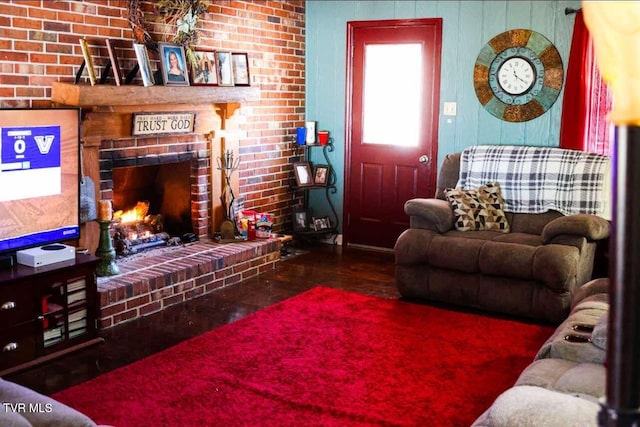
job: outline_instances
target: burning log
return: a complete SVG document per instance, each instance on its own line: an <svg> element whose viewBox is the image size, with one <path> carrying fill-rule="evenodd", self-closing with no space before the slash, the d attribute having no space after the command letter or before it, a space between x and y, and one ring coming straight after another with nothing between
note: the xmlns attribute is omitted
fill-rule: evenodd
<svg viewBox="0 0 640 427"><path fill-rule="evenodd" d="M122 255L128 255L133 254L145 249L160 246L165 246L170 239L170 235L163 230L163 221L161 215L148 215L149 203L145 201L137 202L135 207L127 211L118 210L114 214L114 244L117 254Z"/></svg>

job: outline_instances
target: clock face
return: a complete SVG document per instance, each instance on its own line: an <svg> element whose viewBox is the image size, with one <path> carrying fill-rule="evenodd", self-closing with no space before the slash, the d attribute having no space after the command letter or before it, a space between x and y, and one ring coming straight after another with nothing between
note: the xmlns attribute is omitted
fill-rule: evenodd
<svg viewBox="0 0 640 427"><path fill-rule="evenodd" d="M506 60L498 69L498 81L503 90L507 93L513 95L519 95L529 90L533 84L535 79L535 72L532 65L526 59L519 57L515 57Z"/></svg>
<svg viewBox="0 0 640 427"><path fill-rule="evenodd" d="M506 121L519 122L530 120L541 115L551 107L559 95L563 80L563 70L561 58L557 50L550 41L540 34L530 30L510 30L493 38L482 49L477 59L474 71L474 86L479 100L486 110L495 116Z"/></svg>
<svg viewBox="0 0 640 427"><path fill-rule="evenodd" d="M538 95L544 84L545 69L543 63L533 50L526 47L513 47L504 50L495 56L489 68L488 84L497 99L507 105L523 105L529 103Z"/></svg>

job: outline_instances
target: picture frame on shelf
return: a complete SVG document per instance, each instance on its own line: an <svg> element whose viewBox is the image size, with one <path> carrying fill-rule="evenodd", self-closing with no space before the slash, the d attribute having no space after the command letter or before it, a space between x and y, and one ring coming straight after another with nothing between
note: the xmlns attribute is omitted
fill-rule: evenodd
<svg viewBox="0 0 640 427"><path fill-rule="evenodd" d="M314 171L314 185L323 186L327 186L328 184L330 173L330 165L316 165Z"/></svg>
<svg viewBox="0 0 640 427"><path fill-rule="evenodd" d="M311 164L308 162L293 162L293 169L297 187L305 187L314 185L313 177L311 168Z"/></svg>
<svg viewBox="0 0 640 427"><path fill-rule="evenodd" d="M232 57L231 52L225 51L216 51L215 54L216 59L216 63L218 70L218 86L234 86L233 72L232 61Z"/></svg>
<svg viewBox="0 0 640 427"><path fill-rule="evenodd" d="M108 52L110 60L111 68L113 74L114 80L116 86L120 86L122 83L122 73L118 58L116 53L115 48L114 42L110 39L106 39L106 45Z"/></svg>
<svg viewBox="0 0 640 427"><path fill-rule="evenodd" d="M234 85L237 86L250 86L250 74L248 58L248 54L243 52L232 52L232 66Z"/></svg>
<svg viewBox="0 0 640 427"><path fill-rule="evenodd" d="M198 86L218 86L218 70L215 55L215 50L203 49L194 49L194 54L197 60L196 65L192 64L190 68L191 72L191 85Z"/></svg>
<svg viewBox="0 0 640 427"><path fill-rule="evenodd" d="M153 86L155 82L151 69L151 65L147 49L147 47L143 44L136 43L134 42L133 46L137 60L142 80L144 86Z"/></svg>
<svg viewBox="0 0 640 427"><path fill-rule="evenodd" d="M86 39L83 38L79 40L81 49L83 56L85 67L87 71L90 83L93 87L97 81L95 69L92 56L89 47L88 43Z"/></svg>
<svg viewBox="0 0 640 427"><path fill-rule="evenodd" d="M293 216L292 220L293 224L293 232L309 231L309 215L307 211L302 210L293 212Z"/></svg>
<svg viewBox="0 0 640 427"><path fill-rule="evenodd" d="M323 216L325 217L314 217L312 218L314 230L317 231L322 231L327 230L332 228L330 220L328 216Z"/></svg>
<svg viewBox="0 0 640 427"><path fill-rule="evenodd" d="M186 57L184 47L181 45L169 43L158 43L158 47L160 59L160 67L163 83L164 85L171 86L189 86L189 78Z"/></svg>

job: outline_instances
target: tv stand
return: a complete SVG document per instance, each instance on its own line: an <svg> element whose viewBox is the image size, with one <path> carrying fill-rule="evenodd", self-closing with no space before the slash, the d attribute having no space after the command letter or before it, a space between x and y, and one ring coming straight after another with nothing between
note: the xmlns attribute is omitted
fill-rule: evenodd
<svg viewBox="0 0 640 427"><path fill-rule="evenodd" d="M34 268L22 265L14 265L12 269L0 271L0 376L39 364L75 350L103 341L97 334L97 282L95 270L99 259L92 255L76 255L75 259Z"/></svg>

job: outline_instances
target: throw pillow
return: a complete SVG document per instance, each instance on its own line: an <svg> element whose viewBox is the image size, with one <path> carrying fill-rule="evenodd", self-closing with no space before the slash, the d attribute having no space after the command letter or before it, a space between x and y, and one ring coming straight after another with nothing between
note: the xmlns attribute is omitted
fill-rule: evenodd
<svg viewBox="0 0 640 427"><path fill-rule="evenodd" d="M470 231L493 230L508 233L510 228L504 209L505 204L501 192L499 184L494 182L482 186L476 189L465 190L459 189L445 189L445 196L452 206L454 212L456 229L462 231Z"/></svg>

